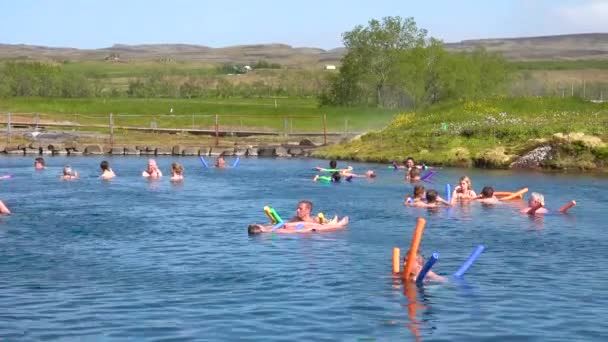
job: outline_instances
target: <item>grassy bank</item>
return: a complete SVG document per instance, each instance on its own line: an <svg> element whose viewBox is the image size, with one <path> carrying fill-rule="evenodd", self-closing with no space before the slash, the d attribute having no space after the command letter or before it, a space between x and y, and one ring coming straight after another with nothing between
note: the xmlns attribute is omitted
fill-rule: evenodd
<svg viewBox="0 0 608 342"><path fill-rule="evenodd" d="M220 114L220 124L248 128L263 128L284 130L287 118L288 129L295 131L323 131L322 117L326 114L328 130L341 132L346 129L350 132L364 131L384 127L395 114L394 110L371 108L345 108L337 107L319 108L316 99L286 98L245 99L241 98L219 99L157 99L106 98L67 99L49 98L0 98L0 115L7 112L16 113L44 113L44 119L63 120L94 124L108 124L108 113L115 113L115 125L128 125L150 127L150 122L155 121L159 128L211 127L214 123L214 114ZM173 116L168 115L173 107Z"/></svg>
<svg viewBox="0 0 608 342"><path fill-rule="evenodd" d="M409 156L435 165L506 167L519 156L543 144L551 144L557 152L556 158L543 166L559 168L606 168L608 164L608 118L608 103L596 104L572 98L500 98L483 101L465 101L435 106L422 111L399 114L385 129L365 135L349 143L327 147L317 152L319 157L388 162L394 160L400 161ZM568 134L574 132L584 133L581 139L573 136L555 137L556 133Z"/></svg>

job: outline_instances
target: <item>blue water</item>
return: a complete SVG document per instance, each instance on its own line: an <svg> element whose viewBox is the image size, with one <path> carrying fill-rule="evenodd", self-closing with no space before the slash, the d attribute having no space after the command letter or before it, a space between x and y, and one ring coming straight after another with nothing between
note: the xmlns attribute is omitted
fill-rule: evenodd
<svg viewBox="0 0 608 342"><path fill-rule="evenodd" d="M185 165L186 182L173 186L168 180L148 181L139 176L146 165L146 158L108 158L119 178L107 183L96 179L100 157L47 157L48 168L40 173L33 170L33 158L1 157L0 174L15 174L13 179L0 181L0 197L14 213L0 218L0 341L92 340L131 341L247 340L264 341L287 340L352 340L407 341L604 340L608 334L608 229L608 179L584 175L563 175L451 169L441 170L432 180L442 193L446 182L456 183L462 174L469 174L476 190L487 184L505 192L525 187L544 193L548 207L556 209L573 198L580 204L567 215L552 215L534 219L518 214L515 203L491 208L473 204L436 212L402 207L402 200L412 187L402 182L402 176L381 165L353 164L357 170L376 168L380 177L373 182L359 179L349 184L326 185L311 183L312 168L327 161L300 160L243 159L235 170L204 170L197 158L158 158L159 165L167 174L170 163L176 159ZM421 248L426 256L438 251L441 255L433 270L446 276L456 271L478 243L487 248L465 276L466 282L426 286L420 290L404 286L391 276L391 253L394 246L407 250L418 215L428 219ZM331 233L247 236L247 224L267 221L261 207L272 204L284 218L293 215L298 199L309 199L328 216L335 214L351 216L348 229ZM82 174L80 181L59 182L58 175L67 162Z"/></svg>

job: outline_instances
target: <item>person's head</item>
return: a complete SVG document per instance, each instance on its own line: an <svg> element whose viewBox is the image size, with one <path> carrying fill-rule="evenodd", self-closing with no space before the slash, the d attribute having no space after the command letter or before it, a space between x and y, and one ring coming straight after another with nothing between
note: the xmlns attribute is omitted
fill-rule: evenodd
<svg viewBox="0 0 608 342"><path fill-rule="evenodd" d="M180 164L176 162L173 162L171 166L174 174L181 175L183 172L183 166Z"/></svg>
<svg viewBox="0 0 608 342"><path fill-rule="evenodd" d="M248 226L248 234L252 235L261 233L262 232L262 228L258 225L256 224L252 224Z"/></svg>
<svg viewBox="0 0 608 342"><path fill-rule="evenodd" d="M407 168L413 168L415 166L415 162L413 158L412 157L408 157L405 162L406 169Z"/></svg>
<svg viewBox="0 0 608 342"><path fill-rule="evenodd" d="M420 185L416 185L413 192L414 194L414 198L422 198L425 192L425 190L424 186Z"/></svg>
<svg viewBox="0 0 608 342"><path fill-rule="evenodd" d="M100 163L100 167L102 171L106 171L110 169L110 167L109 162L104 160Z"/></svg>
<svg viewBox="0 0 608 342"><path fill-rule="evenodd" d="M340 172L336 171L337 172L333 172L331 178L332 176L332 182L340 182L341 178Z"/></svg>
<svg viewBox="0 0 608 342"><path fill-rule="evenodd" d="M532 192L529 199L528 203L530 207L535 207L533 206L539 205L544 206L545 204L544 197L541 193L533 192Z"/></svg>
<svg viewBox="0 0 608 342"><path fill-rule="evenodd" d="M417 168L412 168L409 172L409 176L410 180L420 180L420 170Z"/></svg>
<svg viewBox="0 0 608 342"><path fill-rule="evenodd" d="M481 194L483 198L492 198L494 194L494 190L493 187L489 186L486 186L482 189Z"/></svg>
<svg viewBox="0 0 608 342"><path fill-rule="evenodd" d="M63 169L63 175L66 176L71 176L73 173L73 171L70 165L65 165L65 167Z"/></svg>
<svg viewBox="0 0 608 342"><path fill-rule="evenodd" d="M461 188L463 191L467 190L467 191L472 189L472 185L471 181L468 176L464 176L462 177L461 178L459 184Z"/></svg>
<svg viewBox="0 0 608 342"><path fill-rule="evenodd" d="M35 162L34 164L35 168L40 169L45 167L45 162L44 158L40 157L36 157L38 158L35 158Z"/></svg>
<svg viewBox="0 0 608 342"><path fill-rule="evenodd" d="M218 156L216 160L216 166L221 167L225 166L225 161L223 156Z"/></svg>
<svg viewBox="0 0 608 342"><path fill-rule="evenodd" d="M373 170L369 170L367 171L366 172L366 177L371 178L376 178L377 174Z"/></svg>
<svg viewBox="0 0 608 342"><path fill-rule="evenodd" d="M330 160L329 165L331 169L333 169L337 168L337 161L335 160Z"/></svg>
<svg viewBox="0 0 608 342"><path fill-rule="evenodd" d="M301 219L309 217L311 212L312 212L313 207L313 203L311 201L305 200L301 200L298 204L296 211L296 213L297 217Z"/></svg>
<svg viewBox="0 0 608 342"><path fill-rule="evenodd" d="M438 194L436 190L428 190L426 193L426 199L429 204L435 203L437 200Z"/></svg>
<svg viewBox="0 0 608 342"><path fill-rule="evenodd" d="M151 170L152 170L157 168L157 164L155 160L153 159L149 159L148 162L148 169Z"/></svg>

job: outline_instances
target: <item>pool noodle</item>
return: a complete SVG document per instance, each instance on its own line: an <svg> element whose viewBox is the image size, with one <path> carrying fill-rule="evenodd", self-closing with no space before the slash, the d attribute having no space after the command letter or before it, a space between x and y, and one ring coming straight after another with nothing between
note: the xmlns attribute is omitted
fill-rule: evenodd
<svg viewBox="0 0 608 342"><path fill-rule="evenodd" d="M271 221L272 224L276 224L277 222L273 216L272 216L270 207L269 206L265 206L263 209L264 211Z"/></svg>
<svg viewBox="0 0 608 342"><path fill-rule="evenodd" d="M201 156L199 157L202 163L205 167L206 168L208 168L208 165L205 160L203 156Z"/></svg>
<svg viewBox="0 0 608 342"><path fill-rule="evenodd" d="M280 222L278 223L271 228L271 231L273 231L277 229L282 228L285 224L285 222Z"/></svg>
<svg viewBox="0 0 608 342"><path fill-rule="evenodd" d="M316 179L319 181L326 183L330 183L332 180L330 176L320 176Z"/></svg>
<svg viewBox="0 0 608 342"><path fill-rule="evenodd" d="M522 196L527 192L528 192L528 188L524 188L520 190L502 198L500 199L503 200L509 200Z"/></svg>
<svg viewBox="0 0 608 342"><path fill-rule="evenodd" d="M319 172L340 172L343 170L341 169L323 169L319 170Z"/></svg>
<svg viewBox="0 0 608 342"><path fill-rule="evenodd" d="M476 248L465 262L454 274L455 277L462 277L464 274L471 266L474 262L484 250L484 245L480 245L476 247Z"/></svg>
<svg viewBox="0 0 608 342"><path fill-rule="evenodd" d="M563 213L567 212L569 209L576 205L576 201L573 200L571 201L559 209L558 212Z"/></svg>
<svg viewBox="0 0 608 342"><path fill-rule="evenodd" d="M418 253L419 244L420 244L425 226L426 222L425 218L419 217L417 221L409 251L408 257L403 275L403 279L408 279L409 275L412 271L415 259Z"/></svg>
<svg viewBox="0 0 608 342"><path fill-rule="evenodd" d="M304 228L304 224L302 223L300 223L296 225L295 230L299 230Z"/></svg>
<svg viewBox="0 0 608 342"><path fill-rule="evenodd" d="M416 280L417 285L422 285L425 277L435 263L438 259L439 257L439 253L433 253L431 257L428 260L420 272Z"/></svg>
<svg viewBox="0 0 608 342"><path fill-rule="evenodd" d="M393 249L392 262L392 272L395 273L395 274L400 272L400 250L398 247L394 247Z"/></svg>
<svg viewBox="0 0 608 342"><path fill-rule="evenodd" d="M452 191L451 190L451 186L450 184L446 184L446 200L447 202L451 202Z"/></svg>
<svg viewBox="0 0 608 342"><path fill-rule="evenodd" d="M398 164L397 163L393 161L392 164L392 168L393 166L394 170L397 170L398 168Z"/></svg>
<svg viewBox="0 0 608 342"><path fill-rule="evenodd" d="M237 157L232 166L232 168L236 168L240 160L240 157Z"/></svg>
<svg viewBox="0 0 608 342"><path fill-rule="evenodd" d="M430 178L436 173L438 172L434 170L429 170L427 173L420 178L423 182L424 181Z"/></svg>
<svg viewBox="0 0 608 342"><path fill-rule="evenodd" d="M274 219L277 223L283 222L283 220L278 214L274 208L270 207L270 213Z"/></svg>

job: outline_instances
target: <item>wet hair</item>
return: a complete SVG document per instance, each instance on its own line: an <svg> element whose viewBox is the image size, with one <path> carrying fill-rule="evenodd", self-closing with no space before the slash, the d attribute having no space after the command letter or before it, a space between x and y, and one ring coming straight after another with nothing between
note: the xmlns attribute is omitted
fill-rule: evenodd
<svg viewBox="0 0 608 342"><path fill-rule="evenodd" d="M36 157L38 158L35 158L35 162L41 164L43 166L45 166L45 162L44 158L40 157Z"/></svg>
<svg viewBox="0 0 608 342"><path fill-rule="evenodd" d="M414 158L410 157L407 157L404 163L404 164L408 164L406 163L411 160L414 165L415 165L415 162Z"/></svg>
<svg viewBox="0 0 608 342"><path fill-rule="evenodd" d="M417 168L413 168L409 171L409 175L410 179L420 178L420 170Z"/></svg>
<svg viewBox="0 0 608 342"><path fill-rule="evenodd" d="M530 199L538 202L542 205L544 206L545 204L544 197L541 193L533 192L532 192L530 196Z"/></svg>
<svg viewBox="0 0 608 342"><path fill-rule="evenodd" d="M100 164L100 168L105 171L108 170L109 170L110 167L109 162L104 160Z"/></svg>
<svg viewBox="0 0 608 342"><path fill-rule="evenodd" d="M255 224L252 224L248 226L248 234L253 235L253 234L257 234L262 232L262 230L259 225Z"/></svg>
<svg viewBox="0 0 608 342"><path fill-rule="evenodd" d="M184 170L182 165L176 162L173 162L171 166L173 171L178 174L179 174L183 173L183 169Z"/></svg>
<svg viewBox="0 0 608 342"><path fill-rule="evenodd" d="M472 190L473 186L472 187L472 183L469 177L465 176L464 176L460 178L460 182L464 182L467 183L468 187L468 190Z"/></svg>
<svg viewBox="0 0 608 342"><path fill-rule="evenodd" d="M425 189L423 185L416 185L414 188L413 195L414 193L414 198L422 197L424 195L425 191Z"/></svg>
<svg viewBox="0 0 608 342"><path fill-rule="evenodd" d="M313 203L311 201L307 200L302 200L298 202L298 206L302 204L306 205L310 210L311 212L313 208Z"/></svg>
<svg viewBox="0 0 608 342"><path fill-rule="evenodd" d="M331 176L332 177L332 181L335 182L340 182L341 178L340 172L336 171L337 172L333 172Z"/></svg>
<svg viewBox="0 0 608 342"><path fill-rule="evenodd" d="M486 186L482 189L481 194L484 198L490 198L493 196L494 192L494 191L493 187L489 186Z"/></svg>
<svg viewBox="0 0 608 342"><path fill-rule="evenodd" d="M428 203L433 203L437 201L438 194L436 190L431 190L433 189L426 191L426 199Z"/></svg>
<svg viewBox="0 0 608 342"><path fill-rule="evenodd" d="M335 160L330 160L329 165L331 169L333 169L337 168L337 161Z"/></svg>

